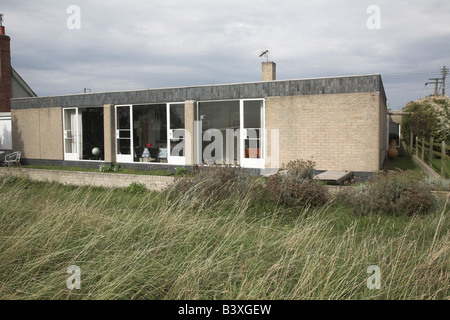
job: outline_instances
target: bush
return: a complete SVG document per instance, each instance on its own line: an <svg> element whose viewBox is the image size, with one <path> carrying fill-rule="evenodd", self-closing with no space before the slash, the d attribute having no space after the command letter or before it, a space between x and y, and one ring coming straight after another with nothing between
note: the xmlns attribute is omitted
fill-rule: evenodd
<svg viewBox="0 0 450 320"><path fill-rule="evenodd" d="M234 194L242 195L246 195L249 191L254 186L252 177L239 167L224 165L212 165L214 166L203 167L199 167L193 176L178 178L174 184L171 190L177 194L192 193L192 195L198 198L220 200L227 198Z"/></svg>
<svg viewBox="0 0 450 320"><path fill-rule="evenodd" d="M99 171L102 172L118 172L120 167L121 166L117 163L112 164L114 165L102 164L99 167Z"/></svg>
<svg viewBox="0 0 450 320"><path fill-rule="evenodd" d="M424 186L436 191L450 191L450 179L440 178L430 178L430 177L423 180L422 183Z"/></svg>
<svg viewBox="0 0 450 320"><path fill-rule="evenodd" d="M145 192L147 190L145 184L136 182L132 182L126 189L127 191L131 193L138 194Z"/></svg>
<svg viewBox="0 0 450 320"><path fill-rule="evenodd" d="M187 171L185 167L177 167L176 170L176 174L179 175L184 175L188 172Z"/></svg>
<svg viewBox="0 0 450 320"><path fill-rule="evenodd" d="M271 200L290 207L295 206L315 206L325 204L328 199L328 195L326 187L317 183L313 180L315 163L311 161L296 160L288 163L284 168L276 174L269 177L266 183L265 191L267 192Z"/></svg>
<svg viewBox="0 0 450 320"><path fill-rule="evenodd" d="M430 187L419 182L418 178L409 171L405 172L399 172L387 174L381 174L371 182L340 193L337 198L352 209L355 213L363 215L371 213L382 214L394 214L405 213L409 215L420 213L424 214L430 210L435 202Z"/></svg>

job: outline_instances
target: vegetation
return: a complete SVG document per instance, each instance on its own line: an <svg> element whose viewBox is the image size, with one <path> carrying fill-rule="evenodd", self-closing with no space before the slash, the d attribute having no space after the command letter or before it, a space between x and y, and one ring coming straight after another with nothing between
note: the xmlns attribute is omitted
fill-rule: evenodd
<svg viewBox="0 0 450 320"><path fill-rule="evenodd" d="M265 189L271 200L276 202L276 203L292 207L303 206L313 206L324 205L328 199L326 187L313 181L315 163L310 161L295 160L288 163L285 168L276 174L269 177L265 187Z"/></svg>
<svg viewBox="0 0 450 320"><path fill-rule="evenodd" d="M102 172L115 173L130 174L145 175L149 175L170 176L175 174L171 172L166 170L141 170L122 168L117 164L109 165L105 164L101 164L98 169L94 168L86 168L75 166L64 166L42 165L23 165L24 168L36 169L53 170L73 171L90 172Z"/></svg>
<svg viewBox="0 0 450 320"><path fill-rule="evenodd" d="M425 184L421 184L419 179L410 172L399 172L392 174L386 174L378 176L372 183L360 185L354 188L342 191L337 200L341 201L359 215L363 215L372 213L393 215L401 213L410 215L427 213L434 207L434 198L431 192L430 185Z"/></svg>
<svg viewBox="0 0 450 320"><path fill-rule="evenodd" d="M432 163L432 167L436 173L441 174L442 162L443 161L439 158L433 158ZM448 179L450 179L450 160L448 159L446 159L445 166L446 166L445 177Z"/></svg>
<svg viewBox="0 0 450 320"><path fill-rule="evenodd" d="M402 132L404 137L410 137L412 132L413 137L419 136L428 139L433 136L435 142L450 141L450 98L441 96L437 97L432 96L408 103L403 110L404 114L402 118Z"/></svg>
<svg viewBox="0 0 450 320"><path fill-rule="evenodd" d="M102 172L118 172L120 168L120 165L117 163L115 163L111 165L107 164L103 164L99 165L99 171Z"/></svg>
<svg viewBox="0 0 450 320"><path fill-rule="evenodd" d="M355 209L360 203L345 203L339 195L329 196L327 203L311 206L301 202L281 203L266 194L264 180L246 175L240 168L210 168L199 171L198 175L180 178L172 188L164 192L151 192L136 185L121 189L64 186L59 184L35 182L11 177L0 178L0 293L2 299L449 299L448 270L450 239L447 202L434 201L426 210L423 206L393 206L390 211L372 210L363 214L355 214ZM362 191L358 197L372 197L370 190L384 188L383 196L392 191L401 198L418 196L403 194L401 186L410 183L401 174L385 177L366 193ZM81 290L69 290L66 285L68 266L77 265L81 271ZM367 289L367 267L377 264L381 271L381 290ZM389 197L395 203L399 197ZM304 183L313 183L306 178Z"/></svg>
<svg viewBox="0 0 450 320"><path fill-rule="evenodd" d="M409 171L411 172L418 177L422 178L426 175L416 163L412 160L411 156L407 155L399 155L397 158L393 159L388 159L390 158L385 159L382 170L386 172L393 171Z"/></svg>

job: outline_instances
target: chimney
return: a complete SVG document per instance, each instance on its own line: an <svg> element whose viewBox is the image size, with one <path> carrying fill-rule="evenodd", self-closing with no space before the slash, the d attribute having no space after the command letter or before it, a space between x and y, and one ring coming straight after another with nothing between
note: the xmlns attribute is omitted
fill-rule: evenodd
<svg viewBox="0 0 450 320"><path fill-rule="evenodd" d="M0 112L10 112L11 110L10 100L12 95L11 80L11 76L12 72L11 68L10 47L10 37L5 34L5 28L2 24L2 16L0 13Z"/></svg>
<svg viewBox="0 0 450 320"><path fill-rule="evenodd" d="M262 62L262 81L272 81L276 80L276 65L274 62L270 61L265 61L267 62Z"/></svg>

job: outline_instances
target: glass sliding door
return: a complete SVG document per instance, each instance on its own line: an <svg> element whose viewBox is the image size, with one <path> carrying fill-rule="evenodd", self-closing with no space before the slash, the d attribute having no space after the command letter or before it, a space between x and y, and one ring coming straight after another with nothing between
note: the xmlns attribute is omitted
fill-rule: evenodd
<svg viewBox="0 0 450 320"><path fill-rule="evenodd" d="M130 104L126 106L116 106L116 162L133 162L134 157L132 148L133 144L132 127L132 109Z"/></svg>
<svg viewBox="0 0 450 320"><path fill-rule="evenodd" d="M63 116L64 122L63 120L64 140L64 160L79 160L79 146L78 123L78 112L77 108L69 108L67 109L63 109Z"/></svg>
<svg viewBox="0 0 450 320"><path fill-rule="evenodd" d="M93 107L91 108L69 108L63 109L64 152L64 160L103 160L104 142L103 107Z"/></svg>
<svg viewBox="0 0 450 320"><path fill-rule="evenodd" d="M198 149L198 158L203 163L208 163L212 162L224 164L237 165L240 161L240 139L239 135L240 121L240 100L228 100L226 101L219 101L199 102L197 119L201 124L201 132L199 128L198 134L200 137L196 139ZM208 138L208 132L215 132L219 134L222 141L219 142ZM214 144L217 148L211 148Z"/></svg>
<svg viewBox="0 0 450 320"><path fill-rule="evenodd" d="M168 127L168 138L169 136L168 147L169 152L168 155L168 164L176 164L183 165L186 163L185 158L186 160L185 152L186 154L185 135L185 111L184 104L177 103L179 104L167 104L167 113L168 117L167 121Z"/></svg>
<svg viewBox="0 0 450 320"><path fill-rule="evenodd" d="M264 157L264 104L263 100L243 100L240 105L241 111L241 122L240 120L241 128L241 167L258 168L264 168L265 164Z"/></svg>

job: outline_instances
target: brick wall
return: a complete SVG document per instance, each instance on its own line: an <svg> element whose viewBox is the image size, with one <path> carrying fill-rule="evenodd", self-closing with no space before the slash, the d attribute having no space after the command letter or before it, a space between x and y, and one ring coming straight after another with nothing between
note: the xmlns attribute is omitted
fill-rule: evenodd
<svg viewBox="0 0 450 320"><path fill-rule="evenodd" d="M380 109L382 105L380 93L353 93L347 94L310 95L281 97L270 97L266 99L266 128L269 135L271 129L279 129L279 157L280 165L294 159L312 160L316 162L316 170L345 170L367 172L373 172L378 170L380 166L380 150L382 143L380 139L385 133L385 120L379 123L383 113ZM271 155L271 143L270 138L267 142L269 155Z"/></svg>
<svg viewBox="0 0 450 320"><path fill-rule="evenodd" d="M381 169L387 154L387 149L389 148L387 138L388 140L388 132L389 128L387 107L383 99L379 99L379 169Z"/></svg>
<svg viewBox="0 0 450 320"><path fill-rule="evenodd" d="M6 35L0 33L0 112L7 112L11 111L11 106L10 101L12 93L11 82L11 69L10 46L10 38Z"/></svg>
<svg viewBox="0 0 450 320"><path fill-rule="evenodd" d="M262 65L262 81L272 81L276 80L276 64L273 62L269 61L267 62L263 62Z"/></svg>
<svg viewBox="0 0 450 320"><path fill-rule="evenodd" d="M12 110L11 114L12 120L12 129L13 151L22 151L22 157L32 159L63 160L63 144L62 109L56 108L41 108L35 109Z"/></svg>

